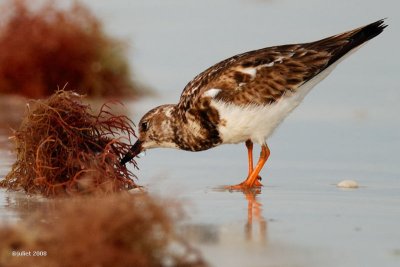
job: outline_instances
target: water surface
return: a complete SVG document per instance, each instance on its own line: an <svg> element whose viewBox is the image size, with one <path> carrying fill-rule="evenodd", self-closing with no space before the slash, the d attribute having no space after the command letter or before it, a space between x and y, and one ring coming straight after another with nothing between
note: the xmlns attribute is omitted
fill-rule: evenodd
<svg viewBox="0 0 400 267"><path fill-rule="evenodd" d="M397 225L400 220L400 122L398 118L400 95L397 73L400 68L398 49L400 23L396 12L400 9L396 1L257 1L253 0L219 1L127 1L85 0L106 22L108 31L133 41L130 60L138 77L156 90L158 96L135 103L126 102L134 121L138 121L147 110L159 104L176 102L182 89L191 78L213 63L240 52L271 45L314 40L337 33L386 17L390 26L386 31L344 62L323 82L314 89L301 105L281 126L269 141L271 157L262 173L264 188L256 194L215 190L220 186L238 183L246 176L247 165L245 145L222 146L208 151L195 153L164 149L150 150L138 160L140 171L135 170L140 182L153 194L181 199L190 218L182 222L181 229L190 240L198 246L211 266L336 266L400 266L400 232ZM19 220L38 207L38 199L0 190L0 218L2 222ZM8 172L13 159L7 146L9 131L5 129L0 131L0 179ZM357 189L339 189L335 185L346 178L356 180L361 186Z"/></svg>

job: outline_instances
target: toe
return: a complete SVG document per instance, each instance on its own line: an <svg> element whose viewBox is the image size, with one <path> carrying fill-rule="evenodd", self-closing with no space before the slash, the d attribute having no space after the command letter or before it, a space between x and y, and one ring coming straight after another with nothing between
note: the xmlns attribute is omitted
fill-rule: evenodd
<svg viewBox="0 0 400 267"><path fill-rule="evenodd" d="M255 188L259 188L263 186L259 180L255 180L254 184L249 184L245 182L240 183L240 184L228 186L225 187L225 189L232 190L245 191L250 190Z"/></svg>

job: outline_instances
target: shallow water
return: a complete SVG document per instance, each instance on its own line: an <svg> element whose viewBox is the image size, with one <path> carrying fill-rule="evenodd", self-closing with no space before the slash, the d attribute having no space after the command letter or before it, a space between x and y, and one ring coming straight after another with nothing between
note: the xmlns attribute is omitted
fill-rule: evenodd
<svg viewBox="0 0 400 267"><path fill-rule="evenodd" d="M218 190L221 186L240 182L246 173L246 155L244 145L221 146L215 149L199 153L194 153L171 150L150 150L138 160L140 171L135 171L141 184L154 194L182 200L189 218L181 223L180 229L203 253L212 266L382 266L395 266L399 265L400 235L397 224L400 218L400 168L396 163L398 159L397 152L399 145L394 127L382 125L383 129L367 122L340 123L304 122L292 120L281 127L270 143L272 154L267 166L262 172L264 187L257 193L232 192ZM27 197L22 193L7 192L0 190L0 218L2 222L14 222L23 218L39 208L45 207L43 201L35 197ZM3 144L0 150L0 176L5 176L13 160L13 156ZM357 189L339 189L334 185L345 179L355 179L361 186ZM322 136L316 141L309 129L317 130ZM385 132L385 140L377 138ZM1 134L0 140L8 140ZM358 132L365 133L359 137ZM380 151L380 146L386 150ZM334 138L339 134L341 138Z"/></svg>
<svg viewBox="0 0 400 267"><path fill-rule="evenodd" d="M150 190L167 196L173 194L188 202L189 223L197 226L194 230L205 255L216 266L378 266L383 262L388 266L396 266L400 261L396 253L400 246L400 233L397 228L400 217L400 169L394 162L381 162L376 155L375 160L366 160L368 152L364 150L354 151L357 144L351 137L341 146L324 141L312 142L298 142L307 138L308 133L298 131L296 137L291 138L290 127L301 126L293 122L291 126L280 130L280 136L271 140L270 146L272 153L268 165L262 173L264 186L260 194L248 195L237 192L223 192L216 190L219 186L236 183L246 176L246 155L244 146L227 146L200 153L193 153L169 150L149 151L138 162L141 169L138 173L140 179ZM335 185L343 179L355 179L361 186L357 189L339 189ZM357 131L357 127L343 126L336 124L331 129L353 132ZM313 129L323 129L323 125L316 123L307 125ZM362 129L372 134L373 128L366 127ZM394 152L386 157L399 159ZM327 141L330 137L327 131L325 137ZM291 142L290 146L285 147L285 142ZM373 154L373 148L369 151Z"/></svg>
<svg viewBox="0 0 400 267"><path fill-rule="evenodd" d="M171 150L150 150L138 160L140 171L135 170L141 184L154 194L177 198L184 202L189 218L182 222L181 230L198 246L211 266L350 266L400 266L400 232L397 225L400 220L400 122L398 118L400 95L397 79L400 61L397 52L399 20L396 13L399 7L397 1L336 1L329 3L315 0L299 1L167 1L127 1L85 0L96 12L104 17L110 32L134 40L134 52L131 57L136 73L159 93L157 98L127 104L136 122L147 109L162 103L176 102L185 83L202 70L219 60L237 53L267 45L314 40L364 24L383 17L389 17L390 27L380 36L344 62L306 98L304 102L281 126L269 142L271 157L262 173L264 187L257 195L217 190L222 186L240 182L246 175L246 153L244 145L223 146L207 151L194 153ZM41 206L37 198L28 198L21 194L0 190L0 220L12 222L20 219ZM0 130L0 179L7 173L13 160L9 150L8 130ZM356 180L361 186L357 189L339 189L335 185L346 178Z"/></svg>

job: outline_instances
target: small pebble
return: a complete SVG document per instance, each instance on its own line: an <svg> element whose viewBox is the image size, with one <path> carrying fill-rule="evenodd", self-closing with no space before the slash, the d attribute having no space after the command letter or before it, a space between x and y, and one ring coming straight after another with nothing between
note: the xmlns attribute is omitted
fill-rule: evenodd
<svg viewBox="0 0 400 267"><path fill-rule="evenodd" d="M344 188L357 188L359 187L357 182L353 180L344 180L340 182L337 185L337 187Z"/></svg>

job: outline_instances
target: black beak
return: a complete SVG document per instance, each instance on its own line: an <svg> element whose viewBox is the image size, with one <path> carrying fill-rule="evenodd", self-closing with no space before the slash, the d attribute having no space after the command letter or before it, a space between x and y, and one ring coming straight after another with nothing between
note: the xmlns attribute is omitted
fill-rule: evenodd
<svg viewBox="0 0 400 267"><path fill-rule="evenodd" d="M142 141L138 140L137 140L134 145L133 145L128 153L121 159L120 164L123 165L124 165L131 160L136 156L141 153L143 149L142 146Z"/></svg>

